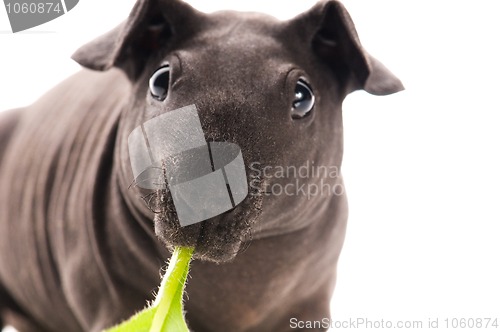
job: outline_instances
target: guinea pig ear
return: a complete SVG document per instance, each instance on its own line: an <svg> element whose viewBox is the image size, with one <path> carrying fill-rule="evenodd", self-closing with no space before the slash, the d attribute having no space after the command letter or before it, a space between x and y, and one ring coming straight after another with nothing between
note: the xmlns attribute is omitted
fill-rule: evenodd
<svg viewBox="0 0 500 332"><path fill-rule="evenodd" d="M173 38L183 38L179 35L186 35L193 25L187 23L200 13L182 1L178 0L138 0L131 12L128 19L109 32L82 46L72 55L72 59L87 68L95 70L104 71L116 66L123 70L131 80L136 79L141 73L148 58L156 52L165 49L171 43ZM183 26L183 30L177 29Z"/></svg>
<svg viewBox="0 0 500 332"><path fill-rule="evenodd" d="M305 22L312 28L309 36L314 52L330 65L339 78L345 80L349 90L363 89L368 92L375 95L385 95L394 93L404 90L404 86L398 78L378 60L373 57L362 47L353 22L343 4L335 0L321 1L299 20Z"/></svg>

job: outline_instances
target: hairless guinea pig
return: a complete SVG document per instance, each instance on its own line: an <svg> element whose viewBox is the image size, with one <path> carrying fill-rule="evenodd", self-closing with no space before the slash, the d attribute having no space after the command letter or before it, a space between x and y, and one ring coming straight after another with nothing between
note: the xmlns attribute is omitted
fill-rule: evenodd
<svg viewBox="0 0 500 332"><path fill-rule="evenodd" d="M339 1L321 1L310 10L286 22L256 13L220 12L208 15L198 12L180 0L139 0L125 23L80 48L72 58L87 68L61 83L29 107L0 114L0 301L1 323L25 331L99 331L120 322L145 306L159 283L160 270L175 245L196 247L185 301L186 321L192 331L291 331L290 319L309 321L330 317L329 304L335 282L336 266L345 234L347 207L340 171L332 177L332 169L340 170L343 150L342 102L348 93L360 88L380 96L403 90L400 80L362 48L348 13ZM129 142L131 133L147 121L193 104L205 139L209 142L232 142L240 148L249 192L239 204L224 213L182 227L169 189L143 189L134 178ZM305 194L304 188L338 188L321 194ZM313 170L307 175L287 172L303 167ZM328 167L328 176L318 176L313 169Z"/></svg>

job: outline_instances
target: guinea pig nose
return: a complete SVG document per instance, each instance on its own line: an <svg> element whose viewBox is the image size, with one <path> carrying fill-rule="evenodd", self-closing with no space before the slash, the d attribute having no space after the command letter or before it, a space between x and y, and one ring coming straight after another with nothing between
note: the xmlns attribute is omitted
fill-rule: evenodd
<svg viewBox="0 0 500 332"><path fill-rule="evenodd" d="M149 81L149 87L151 95L156 99L160 101L164 101L167 96L170 77L170 67L167 63L166 65L156 70L154 74L151 77Z"/></svg>

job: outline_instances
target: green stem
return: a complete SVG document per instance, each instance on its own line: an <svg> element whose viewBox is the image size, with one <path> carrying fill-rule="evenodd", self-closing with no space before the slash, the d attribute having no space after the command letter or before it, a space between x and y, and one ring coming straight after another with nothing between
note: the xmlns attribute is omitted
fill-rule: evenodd
<svg viewBox="0 0 500 332"><path fill-rule="evenodd" d="M190 332L184 319L183 306L183 296L185 284L189 269L189 264L195 248L183 247L176 247L170 260L168 268L162 280L158 294L152 306L146 308L126 321L103 332Z"/></svg>
<svg viewBox="0 0 500 332"><path fill-rule="evenodd" d="M161 332L165 331L174 332L189 332L183 317L182 308L182 296L189 269L189 264L195 248L181 247L176 247L171 257L167 271L162 281L158 295L153 306L158 306L155 314L150 332ZM173 318L167 320L167 316Z"/></svg>

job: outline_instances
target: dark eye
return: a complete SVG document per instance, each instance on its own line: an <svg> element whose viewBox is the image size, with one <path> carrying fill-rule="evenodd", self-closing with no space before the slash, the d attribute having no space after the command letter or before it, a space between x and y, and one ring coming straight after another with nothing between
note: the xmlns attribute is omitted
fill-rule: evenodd
<svg viewBox="0 0 500 332"><path fill-rule="evenodd" d="M307 82L303 79L299 79L296 85L295 90L295 97L293 103L291 112L293 119L299 119L303 118L309 114L313 108L315 103L315 98L311 88Z"/></svg>
<svg viewBox="0 0 500 332"><path fill-rule="evenodd" d="M169 80L169 74L170 70L169 65L165 65L157 70L151 77L149 81L149 87L151 95L156 99L162 101L166 98L168 92Z"/></svg>

